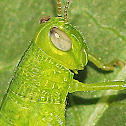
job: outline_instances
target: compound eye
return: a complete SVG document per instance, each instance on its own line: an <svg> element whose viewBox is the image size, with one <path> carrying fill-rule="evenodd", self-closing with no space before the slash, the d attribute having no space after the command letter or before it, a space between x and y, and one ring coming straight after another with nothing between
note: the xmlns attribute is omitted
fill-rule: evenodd
<svg viewBox="0 0 126 126"><path fill-rule="evenodd" d="M39 24L45 23L51 19L51 17L49 16L44 16L39 20Z"/></svg>
<svg viewBox="0 0 126 126"><path fill-rule="evenodd" d="M51 40L55 47L63 51L67 51L71 49L72 44L70 39L66 33L59 29L54 27L54 29L53 27L50 31L50 34Z"/></svg>

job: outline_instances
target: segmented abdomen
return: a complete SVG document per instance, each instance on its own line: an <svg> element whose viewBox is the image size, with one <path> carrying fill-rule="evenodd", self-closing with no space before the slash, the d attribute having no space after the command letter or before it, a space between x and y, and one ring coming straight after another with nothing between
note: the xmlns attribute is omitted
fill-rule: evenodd
<svg viewBox="0 0 126 126"><path fill-rule="evenodd" d="M41 126L65 125L65 120L64 116L65 112L65 102L68 91L69 85L73 77L73 76L69 70L64 67L64 66L53 59L47 55L40 49L38 48L34 42L33 41L27 51L25 53L18 66L14 77L11 82L7 95L4 99L2 103L0 115L0 126L14 125L15 126L28 126L39 125L37 126L43 125Z"/></svg>

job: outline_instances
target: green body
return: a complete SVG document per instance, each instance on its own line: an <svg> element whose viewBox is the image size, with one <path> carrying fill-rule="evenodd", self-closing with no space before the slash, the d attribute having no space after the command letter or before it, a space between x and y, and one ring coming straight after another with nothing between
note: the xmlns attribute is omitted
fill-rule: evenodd
<svg viewBox="0 0 126 126"><path fill-rule="evenodd" d="M64 121L65 107L65 100L68 93L69 83L71 83L71 80L73 76L70 71L61 64L50 57L40 50L37 45L33 42L30 47L28 51L22 59L17 69L16 75L15 76L11 83L7 96L4 101L2 107L1 112L2 118L0 118L0 124L2 119L4 125L11 124L19 126L24 126L33 125L31 126L40 125L46 125L44 124L53 125L60 125L65 122Z"/></svg>
<svg viewBox="0 0 126 126"><path fill-rule="evenodd" d="M104 64L97 58L87 52L87 48L82 37L78 31L72 27L70 23L65 23L63 19L59 17L51 18L51 19L45 23L40 24L37 28L32 42L29 47L24 54L18 66L14 77L12 80L6 95L3 100L0 110L0 126L11 126L9 125L16 126L56 126L65 125L65 103L67 94L77 91L107 90L110 89L122 90L126 88L126 83L122 81L97 83L89 84L85 84L73 79L73 73L69 70L71 70L77 73L77 70L82 70L89 60L95 64L98 67L104 70L112 70L116 67L113 66L122 64L119 60L115 60L115 61L108 64ZM60 43L58 46L55 42L55 40ZM59 40L66 43L66 45L63 43L61 44ZM69 48L63 47L66 46L68 42ZM61 46L61 49L57 48Z"/></svg>
<svg viewBox="0 0 126 126"><path fill-rule="evenodd" d="M14 125L15 126L37 126L35 125L42 126L51 126L65 125L65 103L66 97L70 89L70 85L73 79L73 73L68 69L82 69L87 62L87 55L85 55L86 49L84 52L82 51L81 55L83 55L83 59L79 56L74 54L82 49L82 45L83 40L78 31L73 28L69 24L65 24L62 18L53 18L46 23L39 25L36 31L35 36L32 42L29 47L24 54L17 68L14 78L12 80L6 96L5 96L1 107L0 118L0 126ZM67 30L67 34L73 42L72 49L66 52L56 49L52 43L48 34L51 28L56 27L60 28L62 26L63 31ZM85 42L83 44L85 47ZM73 36L72 34L77 35Z"/></svg>

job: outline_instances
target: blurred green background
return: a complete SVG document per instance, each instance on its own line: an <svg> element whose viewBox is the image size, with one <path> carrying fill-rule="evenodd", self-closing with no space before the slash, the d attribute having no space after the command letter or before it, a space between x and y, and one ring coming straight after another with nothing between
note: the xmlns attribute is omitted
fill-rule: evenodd
<svg viewBox="0 0 126 126"><path fill-rule="evenodd" d="M69 8L68 17L69 22L74 26L76 26L84 37L86 41L88 48L89 52L102 59L103 62L107 63L114 59L118 59L123 60L126 64L126 10L125 12L126 5L126 1L122 0L71 0ZM23 53L27 48L29 43L32 39L37 25L40 18L44 15L57 16L57 5L56 0L8 0L0 0L0 104L8 86L10 81L13 75L17 65ZM112 91L107 91L78 92L68 95L67 101L66 114L66 126L124 126L126 125L126 91ZM106 72L96 68L90 61L83 71L79 71L79 75L75 76L78 80L87 83L99 82L117 80L126 80L126 65L122 68L117 68L112 72ZM62 6L65 7L66 0L62 0Z"/></svg>

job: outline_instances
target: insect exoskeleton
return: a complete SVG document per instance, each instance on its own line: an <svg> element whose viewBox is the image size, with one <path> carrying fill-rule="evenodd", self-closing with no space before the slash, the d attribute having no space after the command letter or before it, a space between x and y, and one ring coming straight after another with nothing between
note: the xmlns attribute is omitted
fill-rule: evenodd
<svg viewBox="0 0 126 126"><path fill-rule="evenodd" d="M42 23L37 27L33 40L42 50L50 56L54 58L64 65L65 66L70 69L83 69L85 65L86 65L88 61L87 54L87 47L84 41L84 40L78 30L74 28L73 27L70 23L64 21L64 18L60 17L51 17L46 23Z"/></svg>

